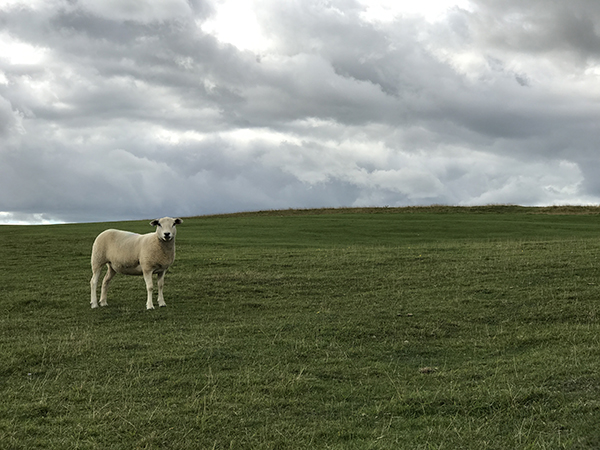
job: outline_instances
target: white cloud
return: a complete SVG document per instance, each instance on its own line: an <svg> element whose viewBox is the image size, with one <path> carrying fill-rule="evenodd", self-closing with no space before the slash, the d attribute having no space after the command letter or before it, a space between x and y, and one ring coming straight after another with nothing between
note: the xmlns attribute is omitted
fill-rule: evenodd
<svg viewBox="0 0 600 450"><path fill-rule="evenodd" d="M10 212L4 212L0 211L0 223L7 225L46 225L64 223L64 221L60 220L55 220L42 214L22 214Z"/></svg>
<svg viewBox="0 0 600 450"><path fill-rule="evenodd" d="M418 1L404 0L387 0L375 2L368 0L359 0L364 7L364 11L361 15L364 19L370 22L392 22L402 15L415 16L423 18L429 22L434 22L444 19L449 10L456 8L467 9L471 9L471 2L467 0L456 0L452 1L444 0L422 0Z"/></svg>

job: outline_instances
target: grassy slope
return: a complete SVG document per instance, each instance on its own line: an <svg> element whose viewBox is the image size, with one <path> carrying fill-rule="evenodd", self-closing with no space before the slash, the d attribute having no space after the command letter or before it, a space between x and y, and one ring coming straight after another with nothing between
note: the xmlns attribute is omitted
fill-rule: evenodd
<svg viewBox="0 0 600 450"><path fill-rule="evenodd" d="M167 276L165 295L168 308L147 312L142 278L116 277L109 294L109 307L93 311L89 307L89 252L94 236L108 224L88 224L32 227L2 227L0 311L0 449L217 448L373 448L442 449L597 448L600 444L600 392L597 284L599 245L596 210L549 210L498 207L477 209L397 209L278 212L186 219L179 229L177 262ZM152 231L144 221L109 225L140 232Z"/></svg>

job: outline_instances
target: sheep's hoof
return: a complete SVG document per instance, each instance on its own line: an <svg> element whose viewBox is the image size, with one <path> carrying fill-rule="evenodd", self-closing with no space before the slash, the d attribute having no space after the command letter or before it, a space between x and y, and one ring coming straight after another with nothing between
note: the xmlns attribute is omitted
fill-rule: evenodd
<svg viewBox="0 0 600 450"><path fill-rule="evenodd" d="M91 304L91 308L94 309L98 308L99 305L97 304Z"/></svg>

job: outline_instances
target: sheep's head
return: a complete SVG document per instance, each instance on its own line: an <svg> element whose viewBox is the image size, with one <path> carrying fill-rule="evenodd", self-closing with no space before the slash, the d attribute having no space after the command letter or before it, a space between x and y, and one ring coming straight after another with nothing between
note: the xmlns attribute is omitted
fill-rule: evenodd
<svg viewBox="0 0 600 450"><path fill-rule="evenodd" d="M175 218L166 217L154 220L149 223L157 228L156 232L160 240L167 242L174 240L176 233L176 225L177 225L183 222L180 218Z"/></svg>

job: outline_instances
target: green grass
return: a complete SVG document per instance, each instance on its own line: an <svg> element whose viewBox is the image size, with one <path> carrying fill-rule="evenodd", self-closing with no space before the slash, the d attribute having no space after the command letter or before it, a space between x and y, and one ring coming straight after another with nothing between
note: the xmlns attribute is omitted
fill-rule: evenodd
<svg viewBox="0 0 600 450"><path fill-rule="evenodd" d="M594 449L600 446L599 219L596 208L539 209L497 206L477 208L422 208L358 210L281 211L185 219L179 229L176 261L166 277L165 296L168 307L146 312L143 278L116 276L109 292L108 308L89 309L90 249L96 234L110 226L141 232L153 231L146 222L18 227L3 225L0 252L0 449L460 449Z"/></svg>

